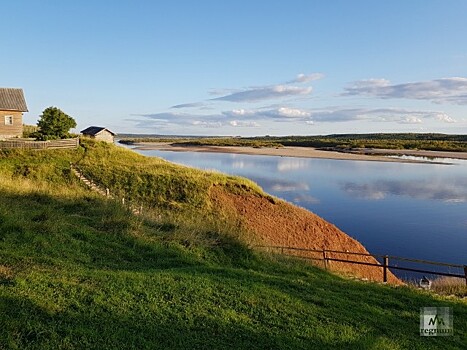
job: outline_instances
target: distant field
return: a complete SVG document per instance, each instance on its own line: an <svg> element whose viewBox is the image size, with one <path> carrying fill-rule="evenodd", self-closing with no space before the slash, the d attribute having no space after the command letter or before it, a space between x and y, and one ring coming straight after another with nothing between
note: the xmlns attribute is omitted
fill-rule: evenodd
<svg viewBox="0 0 467 350"><path fill-rule="evenodd" d="M414 149L438 151L444 151L467 152L467 135L453 135L428 133L426 134L404 133L405 134L349 134L318 136L289 136L273 137L269 136L259 137L211 137L207 138L193 137L150 137L146 136L136 137L121 137L120 142L126 144L131 144L139 142L169 142L181 145L188 145L235 146L264 147L298 146L302 147L329 148L339 149L358 148L399 149Z"/></svg>

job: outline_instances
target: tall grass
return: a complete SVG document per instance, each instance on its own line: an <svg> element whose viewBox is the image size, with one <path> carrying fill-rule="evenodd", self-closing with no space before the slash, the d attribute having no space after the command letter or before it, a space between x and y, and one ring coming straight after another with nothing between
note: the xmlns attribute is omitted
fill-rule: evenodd
<svg viewBox="0 0 467 350"><path fill-rule="evenodd" d="M247 179L234 176L230 176L216 172L208 172L173 164L159 158L148 158L137 154L129 150L102 143L98 143L90 141L85 141L84 146L87 151L82 159L77 164L84 174L104 188L109 188L112 193L119 197L126 197L127 200L146 204L151 207L166 206L174 209L182 207L202 210L208 206L208 191L211 186L222 185L233 191L245 191L264 194L260 187Z"/></svg>
<svg viewBox="0 0 467 350"><path fill-rule="evenodd" d="M460 297L467 297L467 287L465 279L461 278L451 277L441 277L433 280L432 282L431 289L437 293L445 295L454 295Z"/></svg>

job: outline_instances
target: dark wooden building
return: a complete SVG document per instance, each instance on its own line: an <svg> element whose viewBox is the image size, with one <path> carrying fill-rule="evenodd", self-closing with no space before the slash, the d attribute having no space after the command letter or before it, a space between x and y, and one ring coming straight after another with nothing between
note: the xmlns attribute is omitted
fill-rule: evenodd
<svg viewBox="0 0 467 350"><path fill-rule="evenodd" d="M112 143L114 142L114 138L116 134L108 129L103 127L91 126L81 131L81 133L85 136L101 141Z"/></svg>
<svg viewBox="0 0 467 350"><path fill-rule="evenodd" d="M23 132L23 113L28 111L22 88L0 88L0 139L3 139L15 137L21 137Z"/></svg>

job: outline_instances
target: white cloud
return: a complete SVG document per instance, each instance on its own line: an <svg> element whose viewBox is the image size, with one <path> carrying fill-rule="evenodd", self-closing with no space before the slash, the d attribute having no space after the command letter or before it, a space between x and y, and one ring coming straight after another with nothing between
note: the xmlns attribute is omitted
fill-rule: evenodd
<svg viewBox="0 0 467 350"><path fill-rule="evenodd" d="M447 115L448 114L442 113L440 113L436 115L435 118L436 119L443 122L448 123L456 123L456 120Z"/></svg>
<svg viewBox="0 0 467 350"><path fill-rule="evenodd" d="M324 78L324 74L320 73L314 73L306 75L306 74L301 73L296 76L296 78L286 83L289 84L300 83L304 83L317 80Z"/></svg>
<svg viewBox="0 0 467 350"><path fill-rule="evenodd" d="M289 118L303 118L310 117L311 113L308 111L298 109L294 108L283 107L279 108L278 108L276 112L278 116Z"/></svg>
<svg viewBox="0 0 467 350"><path fill-rule="evenodd" d="M397 121L398 123L403 124L421 124L422 122L422 121L419 117L415 116L407 116Z"/></svg>
<svg viewBox="0 0 467 350"><path fill-rule="evenodd" d="M229 122L230 125L234 127L258 127L261 125L254 121L243 121L233 120Z"/></svg>
<svg viewBox="0 0 467 350"><path fill-rule="evenodd" d="M311 116L309 119L316 122L344 122L360 120L366 120L376 122L395 122L401 124L420 124L426 119L442 121L450 120L455 121L446 114L441 112L435 111L412 110L397 108L344 108L338 107L336 108L328 108L311 110ZM443 116L444 120L440 120L441 116Z"/></svg>
<svg viewBox="0 0 467 350"><path fill-rule="evenodd" d="M279 106L272 108L245 109L241 108L212 114L169 112L140 115L143 119L137 122L138 127L142 127L146 124L160 127L167 126L189 126L218 128L224 126L258 128L262 121L270 120L275 122L302 123L308 125L313 125L317 123L328 123L357 121L380 122L390 122L402 124L420 124L427 120L431 120L446 123L452 123L456 121L445 113L438 111L413 110L397 108L355 108L333 107L317 109L301 109L288 106Z"/></svg>
<svg viewBox="0 0 467 350"><path fill-rule="evenodd" d="M203 103L199 102L196 102L192 103L187 103L175 105L169 108L173 109L190 108L199 107L203 107L204 105Z"/></svg>
<svg viewBox="0 0 467 350"><path fill-rule="evenodd" d="M400 98L426 100L436 103L467 104L467 78L461 77L452 77L448 78L444 78L427 81L398 84L391 84L387 79L377 79L363 80L355 82L351 86L347 87L342 95L351 96L356 96L360 95L377 97L382 99L395 98Z"/></svg>
<svg viewBox="0 0 467 350"><path fill-rule="evenodd" d="M283 85L275 85L273 86L269 86L252 88L238 92L234 92L224 96L212 99L213 100L225 101L234 102L256 102L264 100L281 98L285 98L293 96L307 95L312 92L312 87L302 87Z"/></svg>
<svg viewBox="0 0 467 350"><path fill-rule="evenodd" d="M226 115L236 116L241 117L247 116L254 115L255 112L252 110L238 109L234 109L234 110L226 112L222 112Z"/></svg>
<svg viewBox="0 0 467 350"><path fill-rule="evenodd" d="M197 126L199 126L211 128L219 128L223 126L223 123L219 121L213 122L206 121L200 120L196 120L192 122L192 125Z"/></svg>
<svg viewBox="0 0 467 350"><path fill-rule="evenodd" d="M306 110L296 108L284 107L279 107L275 108L270 108L248 109L236 109L229 111L225 111L221 113L227 117L237 118L260 119L274 119L277 121L282 121L303 120L311 116L311 112Z"/></svg>
<svg viewBox="0 0 467 350"><path fill-rule="evenodd" d="M163 112L165 113L143 114L138 116L142 117L146 119L139 120L137 126L140 127L144 127L144 125L161 127L180 126L192 126L216 128L220 127L224 125L224 121L222 116L215 114L207 114L203 115L187 113L169 112Z"/></svg>

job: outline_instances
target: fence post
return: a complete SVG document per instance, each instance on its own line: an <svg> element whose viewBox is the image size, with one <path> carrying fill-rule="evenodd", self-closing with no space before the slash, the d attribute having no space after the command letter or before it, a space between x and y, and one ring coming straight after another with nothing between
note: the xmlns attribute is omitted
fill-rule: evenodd
<svg viewBox="0 0 467 350"><path fill-rule="evenodd" d="M325 269L327 270L327 260L326 251L327 250L323 249L323 260Z"/></svg>
<svg viewBox="0 0 467 350"><path fill-rule="evenodd" d="M383 259L383 282L386 283L387 281L387 276L388 260L388 255L385 255Z"/></svg>
<svg viewBox="0 0 467 350"><path fill-rule="evenodd" d="M467 287L467 265L464 265L464 273L466 285Z"/></svg>

